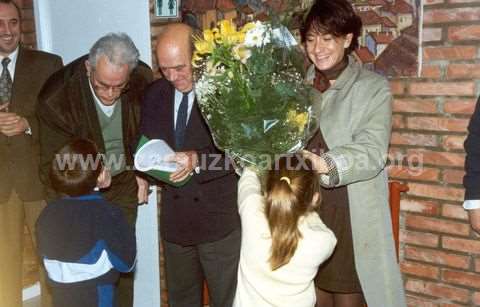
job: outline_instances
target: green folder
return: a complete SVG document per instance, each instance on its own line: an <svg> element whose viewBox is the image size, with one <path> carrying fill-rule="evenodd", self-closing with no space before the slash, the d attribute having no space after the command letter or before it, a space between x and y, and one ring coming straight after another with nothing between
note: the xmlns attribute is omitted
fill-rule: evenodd
<svg viewBox="0 0 480 307"><path fill-rule="evenodd" d="M145 172L144 173L156 179L175 187L180 187L184 185L190 180L192 176L191 175L182 181L178 182L173 182L169 179L170 177L171 172L164 171L158 170L153 169ZM136 151L139 151L140 148L149 141L151 140L146 137L146 136L142 135L137 146Z"/></svg>

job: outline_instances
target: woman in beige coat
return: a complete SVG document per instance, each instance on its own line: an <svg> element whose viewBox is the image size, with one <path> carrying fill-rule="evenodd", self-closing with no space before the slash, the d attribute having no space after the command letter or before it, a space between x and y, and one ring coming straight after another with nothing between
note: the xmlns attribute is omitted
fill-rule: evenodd
<svg viewBox="0 0 480 307"><path fill-rule="evenodd" d="M306 17L301 33L308 57L312 62L309 81L314 85L314 111L318 118L320 129L311 141L305 154L313 161L323 188L323 202L320 212L321 218L336 235L338 242L332 257L320 267L316 280L317 294L317 307L364 306L365 300L369 307L406 307L403 285L395 254L388 201L388 180L385 167L391 128L391 95L388 82L382 77L361 67L349 54L358 46L358 39L361 29L361 20L354 12L348 0L317 0Z"/></svg>

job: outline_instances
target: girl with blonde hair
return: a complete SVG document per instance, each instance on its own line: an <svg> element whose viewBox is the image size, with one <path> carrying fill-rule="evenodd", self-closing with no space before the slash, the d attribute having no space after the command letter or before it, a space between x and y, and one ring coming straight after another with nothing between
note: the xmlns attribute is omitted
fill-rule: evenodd
<svg viewBox="0 0 480 307"><path fill-rule="evenodd" d="M325 226L315 211L321 202L317 174L312 169L311 162L298 155L282 157L276 161L275 167L266 174L265 183L263 190L257 173L250 169L245 169L239 182L238 203L242 226L242 241L236 294L233 306L257 306L280 306L312 307L316 302L313 280L320 264L331 255L336 243L336 239L332 232Z"/></svg>

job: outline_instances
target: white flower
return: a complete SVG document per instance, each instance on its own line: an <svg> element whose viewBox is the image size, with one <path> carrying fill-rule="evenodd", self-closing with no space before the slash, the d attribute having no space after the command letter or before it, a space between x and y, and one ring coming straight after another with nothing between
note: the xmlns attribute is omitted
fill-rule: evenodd
<svg viewBox="0 0 480 307"><path fill-rule="evenodd" d="M208 97L214 94L216 89L212 79L209 78L204 75L195 83L195 93L197 98L200 103L204 103L207 101Z"/></svg>
<svg viewBox="0 0 480 307"><path fill-rule="evenodd" d="M255 26L254 28L247 31L245 35L245 40L244 42L245 46L250 47L261 47L271 42L271 29L266 25L258 21L255 22Z"/></svg>

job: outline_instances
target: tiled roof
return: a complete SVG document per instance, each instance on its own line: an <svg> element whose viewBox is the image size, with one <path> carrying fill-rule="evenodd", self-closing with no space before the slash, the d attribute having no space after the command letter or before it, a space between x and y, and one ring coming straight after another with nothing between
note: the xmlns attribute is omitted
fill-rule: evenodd
<svg viewBox="0 0 480 307"><path fill-rule="evenodd" d="M411 39L402 35L389 44L380 55L375 62L375 68L381 73L387 76L415 76L417 71L418 53L418 40Z"/></svg>
<svg viewBox="0 0 480 307"><path fill-rule="evenodd" d="M414 10L412 6L408 3L403 0L394 0L393 3L387 4L388 8L389 6L389 11L390 11L395 14L409 14L409 13L413 14Z"/></svg>
<svg viewBox="0 0 480 307"><path fill-rule="evenodd" d="M356 48L355 52L357 56L363 64L364 63L372 63L375 59L374 55L373 55L367 47L361 47L357 49Z"/></svg>
<svg viewBox="0 0 480 307"><path fill-rule="evenodd" d="M383 24L382 16L381 18L376 12L372 11L367 11L365 12L358 12L359 17L361 18L363 26L364 25L370 25Z"/></svg>
<svg viewBox="0 0 480 307"><path fill-rule="evenodd" d="M394 24L388 17L382 17L382 22L383 26L392 28L396 28L395 22Z"/></svg>
<svg viewBox="0 0 480 307"><path fill-rule="evenodd" d="M393 35L383 32L379 32L381 33L369 33L370 36L374 39L377 44L388 44L392 42L394 38L393 39Z"/></svg>

